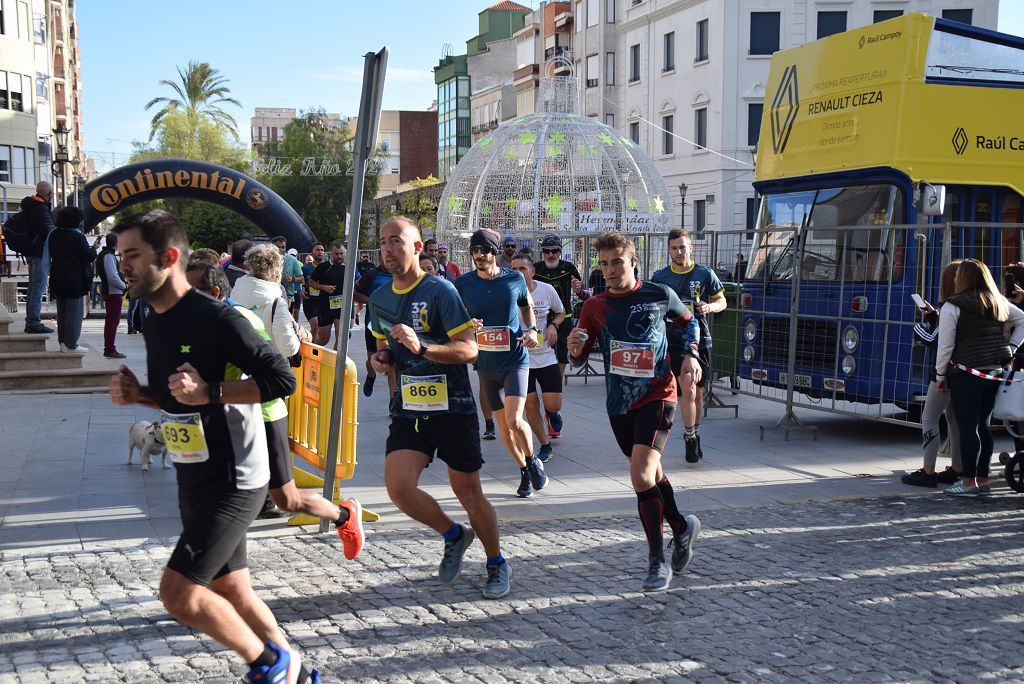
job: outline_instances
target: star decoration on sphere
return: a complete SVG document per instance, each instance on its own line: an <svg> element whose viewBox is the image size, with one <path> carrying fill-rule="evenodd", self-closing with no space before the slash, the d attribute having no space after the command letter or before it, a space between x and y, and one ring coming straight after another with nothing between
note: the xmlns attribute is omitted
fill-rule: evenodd
<svg viewBox="0 0 1024 684"><path fill-rule="evenodd" d="M635 142L628 138L623 136L619 136L619 141L627 147L637 147Z"/></svg>
<svg viewBox="0 0 1024 684"><path fill-rule="evenodd" d="M548 195L546 199L545 206L549 216L554 217L559 215L562 211L565 205L565 200L557 195Z"/></svg>
<svg viewBox="0 0 1024 684"><path fill-rule="evenodd" d="M656 196L651 199L651 207L652 211L658 214L662 214L665 210L664 203L663 199L658 196Z"/></svg>
<svg viewBox="0 0 1024 684"><path fill-rule="evenodd" d="M589 154L593 156L597 154L597 149L598 149L596 145L588 144L580 144L580 152Z"/></svg>
<svg viewBox="0 0 1024 684"><path fill-rule="evenodd" d="M508 159L513 160L517 159L517 155L514 149L510 148L505 151L504 156Z"/></svg>
<svg viewBox="0 0 1024 684"><path fill-rule="evenodd" d="M555 133L550 136L550 140L557 143L564 142L566 138L565 134L561 133Z"/></svg>
<svg viewBox="0 0 1024 684"><path fill-rule="evenodd" d="M559 145L548 145L546 151L549 156L558 156L562 154L563 148Z"/></svg>
<svg viewBox="0 0 1024 684"><path fill-rule="evenodd" d="M537 137L536 133L530 132L526 132L519 135L518 142L526 144L533 143L536 141Z"/></svg>
<svg viewBox="0 0 1024 684"><path fill-rule="evenodd" d="M510 211L515 209L518 203L517 199L513 197L508 197L505 202L506 206Z"/></svg>
<svg viewBox="0 0 1024 684"><path fill-rule="evenodd" d="M627 201L627 208L631 210L638 210L638 205L636 198L629 198Z"/></svg>
<svg viewBox="0 0 1024 684"><path fill-rule="evenodd" d="M614 145L615 140L612 136L607 133L602 132L602 133L598 135L598 139L602 142L607 145Z"/></svg>
<svg viewBox="0 0 1024 684"><path fill-rule="evenodd" d="M463 204L462 200L455 196L450 196L448 202L448 207L449 211L454 213L462 211Z"/></svg>
<svg viewBox="0 0 1024 684"><path fill-rule="evenodd" d="M485 217L490 217L493 211L490 204L484 204L480 210L480 214Z"/></svg>
<svg viewBox="0 0 1024 684"><path fill-rule="evenodd" d="M485 148L492 144L494 140L494 135L489 135L477 142L477 144L482 148Z"/></svg>

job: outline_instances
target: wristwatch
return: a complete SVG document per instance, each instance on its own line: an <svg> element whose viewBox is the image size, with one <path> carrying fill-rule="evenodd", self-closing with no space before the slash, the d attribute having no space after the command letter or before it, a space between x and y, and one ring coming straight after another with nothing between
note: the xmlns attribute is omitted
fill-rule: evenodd
<svg viewBox="0 0 1024 684"><path fill-rule="evenodd" d="M216 405L221 404L223 392L222 384L219 382L210 382L208 386L209 399L210 403Z"/></svg>
<svg viewBox="0 0 1024 684"><path fill-rule="evenodd" d="M533 325L529 327L526 329L535 332L539 332L539 330L536 325Z"/></svg>
<svg viewBox="0 0 1024 684"><path fill-rule="evenodd" d="M421 341L421 346L419 352L415 354L419 357L424 357L426 353L428 350L428 345L422 342Z"/></svg>

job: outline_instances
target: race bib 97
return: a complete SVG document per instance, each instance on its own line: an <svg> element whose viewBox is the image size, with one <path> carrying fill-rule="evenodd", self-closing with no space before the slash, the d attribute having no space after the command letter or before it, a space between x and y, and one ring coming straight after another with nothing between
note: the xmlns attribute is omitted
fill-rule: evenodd
<svg viewBox="0 0 1024 684"><path fill-rule="evenodd" d="M615 374L628 377L654 377L654 343L637 343L612 340L610 344L610 371Z"/></svg>

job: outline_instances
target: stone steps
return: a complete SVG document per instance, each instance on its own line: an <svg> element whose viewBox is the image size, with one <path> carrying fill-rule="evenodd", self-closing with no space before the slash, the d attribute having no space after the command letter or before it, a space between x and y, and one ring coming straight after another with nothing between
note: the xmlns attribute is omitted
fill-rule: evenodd
<svg viewBox="0 0 1024 684"><path fill-rule="evenodd" d="M28 371L33 371L51 369L82 369L83 354L68 353L45 351L32 351L30 352L0 352L0 372L21 370Z"/></svg>
<svg viewBox="0 0 1024 684"><path fill-rule="evenodd" d="M101 386L104 390L114 372L110 370L58 369L47 369L43 370L26 370L0 371L0 393L20 393L38 390L42 391L61 390L84 392L98 391Z"/></svg>
<svg viewBox="0 0 1024 684"><path fill-rule="evenodd" d="M46 343L50 336L49 334L32 334L15 332L10 334L0 333L0 354L13 353L42 352L46 352Z"/></svg>

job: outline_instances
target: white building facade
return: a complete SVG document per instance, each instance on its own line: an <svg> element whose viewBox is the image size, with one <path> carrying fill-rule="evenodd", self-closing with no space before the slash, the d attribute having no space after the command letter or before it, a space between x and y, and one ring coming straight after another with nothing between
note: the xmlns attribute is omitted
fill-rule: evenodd
<svg viewBox="0 0 1024 684"><path fill-rule="evenodd" d="M752 180L765 89L772 52L910 12L922 12L991 29L997 28L998 0L579 0L575 3L577 24L585 27L574 37L577 56L585 61L592 52L614 62L612 98L603 80L595 85L588 68L579 77L588 84L583 96L584 113L609 122L640 144L656 163L671 192L680 193L680 185L687 186L681 222L690 231L751 229L758 207ZM612 57L594 50L610 52L603 17L587 19L586 11L615 12L618 39ZM603 93L600 106L591 103L594 89ZM597 47L590 44L593 29Z"/></svg>

